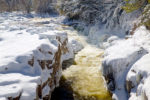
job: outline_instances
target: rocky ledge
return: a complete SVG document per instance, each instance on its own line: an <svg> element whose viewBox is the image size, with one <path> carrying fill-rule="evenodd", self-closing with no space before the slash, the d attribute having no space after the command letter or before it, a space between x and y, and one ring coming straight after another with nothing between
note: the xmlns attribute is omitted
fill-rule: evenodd
<svg viewBox="0 0 150 100"><path fill-rule="evenodd" d="M0 14L0 19L2 19L0 22L0 34L0 53L1 51L0 58L0 99L3 100L39 100L41 99L46 100L50 100L52 91L59 85L59 80L61 76L62 68L61 66L63 61L72 57L73 57L73 54L69 46L67 35L68 34L64 33L52 29L54 24L53 23L49 21L50 22L52 26L46 27L47 24L38 24L41 22L35 22L38 21L42 21L42 18L32 18L30 17L28 18L23 15L14 13L9 14L7 13L4 13ZM48 30L48 28L51 28L51 31ZM42 32L37 30L41 29L42 31Z"/></svg>

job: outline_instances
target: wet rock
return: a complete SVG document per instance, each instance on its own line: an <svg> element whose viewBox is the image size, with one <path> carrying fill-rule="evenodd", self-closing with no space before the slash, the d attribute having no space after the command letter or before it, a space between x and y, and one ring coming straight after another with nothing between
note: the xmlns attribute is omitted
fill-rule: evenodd
<svg viewBox="0 0 150 100"><path fill-rule="evenodd" d="M58 86L52 93L52 97L51 100L74 100L73 93L72 89L71 91L70 83L66 83L64 77L61 77L60 82L59 88Z"/></svg>
<svg viewBox="0 0 150 100"><path fill-rule="evenodd" d="M135 87L132 82L133 81L128 81L127 79L126 84L126 88L128 93L130 93L132 88L134 88Z"/></svg>
<svg viewBox="0 0 150 100"><path fill-rule="evenodd" d="M109 90L114 91L115 89L115 81L113 77L113 74L111 73L109 74L108 75L104 76L108 85L107 85Z"/></svg>
<svg viewBox="0 0 150 100"><path fill-rule="evenodd" d="M62 69L65 69L69 67L74 63L74 59L72 57L71 59L63 61L62 65Z"/></svg>

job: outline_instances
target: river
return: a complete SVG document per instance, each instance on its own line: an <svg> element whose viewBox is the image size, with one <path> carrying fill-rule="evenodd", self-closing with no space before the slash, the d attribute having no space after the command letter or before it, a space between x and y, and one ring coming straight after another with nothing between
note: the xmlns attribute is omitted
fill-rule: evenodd
<svg viewBox="0 0 150 100"><path fill-rule="evenodd" d="M60 82L60 87L61 88L57 88L55 92L56 93L51 96L57 97L58 100L58 96L57 92L58 93L63 97L59 97L59 100L99 100L111 100L111 96L106 87L106 84L104 79L101 73L101 69L100 69L102 58L103 60L102 56L104 51L103 50L98 48L94 45L89 44L87 41L86 36L79 35L79 33L71 27L62 25L61 27L57 28L59 31L63 31L67 33L68 34L68 38L72 38L76 40L81 43L84 47L83 49L76 54L73 63L67 69L63 70L62 75L62 80L64 81ZM61 92L66 93L65 95L69 95L67 96L62 95ZM65 88L67 87L66 91L71 91L69 92L65 92ZM52 100L56 100L56 99L52 97ZM62 87L61 85L62 83L63 85ZM67 98L65 99L63 98L65 97ZM57 96L55 96L56 94Z"/></svg>

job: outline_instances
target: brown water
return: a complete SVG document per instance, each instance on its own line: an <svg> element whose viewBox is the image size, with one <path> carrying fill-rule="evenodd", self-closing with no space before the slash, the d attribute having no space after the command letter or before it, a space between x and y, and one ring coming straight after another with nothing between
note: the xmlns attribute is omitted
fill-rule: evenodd
<svg viewBox="0 0 150 100"><path fill-rule="evenodd" d="M111 96L106 87L105 81L101 73L101 71L100 69L103 52L104 51L94 46L87 43L86 41L86 37L85 37L78 35L77 31L76 31L71 28L67 28L67 30L64 30L64 28L62 28L58 30L66 31L68 34L69 38L73 38L77 40L84 45L84 48L75 55L74 64L70 66L70 67L63 71L63 76L64 82L69 83L70 86L73 93L74 100L111 100Z"/></svg>
<svg viewBox="0 0 150 100"><path fill-rule="evenodd" d="M105 81L101 73L101 70L100 70L103 52L103 50L98 48L95 46L87 43L86 38L86 37L79 35L77 31L75 31L72 27L61 25L57 25L60 27L56 27L56 30L65 32L68 34L68 38L72 38L77 40L78 41L82 44L83 44L84 48L75 55L74 64L69 67L62 72L62 79L60 83L60 87L56 88L52 95L52 96L51 100L111 100L111 95L108 91L106 87ZM31 21L36 22L40 22L52 20L56 23L52 23L54 24L57 24L57 19L53 18L39 19L38 18Z"/></svg>

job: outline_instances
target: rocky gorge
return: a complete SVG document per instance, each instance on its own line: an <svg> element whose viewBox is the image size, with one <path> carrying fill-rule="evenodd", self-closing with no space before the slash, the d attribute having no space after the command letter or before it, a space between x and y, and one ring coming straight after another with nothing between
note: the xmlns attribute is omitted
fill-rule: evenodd
<svg viewBox="0 0 150 100"><path fill-rule="evenodd" d="M150 41L149 22L149 0L141 0L137 1L129 0L126 1L122 0L50 0L44 0L43 2L34 0L6 0L2 0L0 6L0 52L1 50L0 59L0 99L3 100L150 100L149 85L149 56L150 46L149 39ZM4 12L11 10L13 12Z"/></svg>

